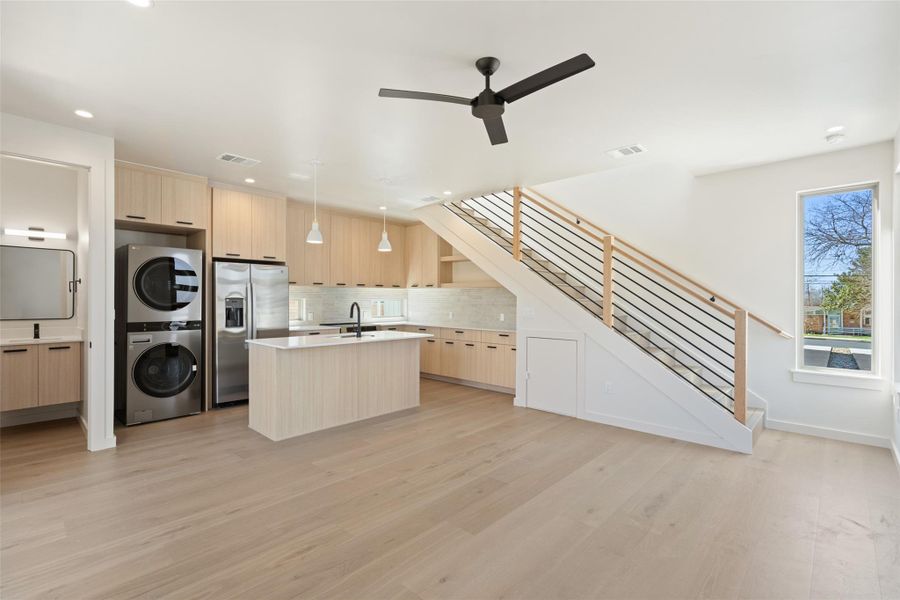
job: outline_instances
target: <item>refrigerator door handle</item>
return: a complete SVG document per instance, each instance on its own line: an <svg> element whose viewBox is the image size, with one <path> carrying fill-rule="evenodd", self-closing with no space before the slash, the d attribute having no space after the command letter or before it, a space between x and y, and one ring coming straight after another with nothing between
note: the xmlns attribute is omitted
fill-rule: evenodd
<svg viewBox="0 0 900 600"><path fill-rule="evenodd" d="M245 326L246 338L244 346L248 348L247 341L255 338L255 332L253 331L254 323L254 305L252 297L252 283L248 281L245 292L246 302L247 303L245 321Z"/></svg>

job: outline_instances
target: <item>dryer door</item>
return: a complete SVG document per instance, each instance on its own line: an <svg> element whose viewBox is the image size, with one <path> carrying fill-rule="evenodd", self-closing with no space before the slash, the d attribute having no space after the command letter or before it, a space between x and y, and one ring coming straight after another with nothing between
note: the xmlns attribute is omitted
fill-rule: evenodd
<svg viewBox="0 0 900 600"><path fill-rule="evenodd" d="M157 257L144 262L137 270L134 275L133 284L134 293L143 304L153 309L161 311L174 311L188 306L197 296L200 292L200 280L198 275L191 265L179 258L173 257Z"/></svg>
<svg viewBox="0 0 900 600"><path fill-rule="evenodd" d="M198 364L197 360L193 353L184 346L174 343L165 343L153 346L142 353L134 363L132 373L134 384L143 393L156 398L166 398L175 396L188 388L197 376Z"/></svg>

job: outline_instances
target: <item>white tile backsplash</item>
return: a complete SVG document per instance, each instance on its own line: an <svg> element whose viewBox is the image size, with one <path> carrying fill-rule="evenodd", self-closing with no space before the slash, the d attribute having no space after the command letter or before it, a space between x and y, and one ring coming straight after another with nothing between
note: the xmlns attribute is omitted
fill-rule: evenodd
<svg viewBox="0 0 900 600"><path fill-rule="evenodd" d="M372 320L371 305L372 300L400 301L404 320L438 325L479 328L515 329L516 319L516 297L504 288L393 289L389 288L327 288L315 286L291 286L292 324L318 324L324 322L349 321L350 304L358 301L363 311L362 320ZM306 319L293 319L300 316L301 300L305 300Z"/></svg>

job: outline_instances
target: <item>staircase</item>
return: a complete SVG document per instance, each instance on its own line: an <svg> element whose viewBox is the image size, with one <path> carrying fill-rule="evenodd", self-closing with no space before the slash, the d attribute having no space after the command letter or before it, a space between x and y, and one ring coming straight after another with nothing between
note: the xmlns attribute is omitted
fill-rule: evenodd
<svg viewBox="0 0 900 600"><path fill-rule="evenodd" d="M762 425L762 410L748 408L747 369L747 328L751 320L784 337L792 337L782 329L754 314L667 264L534 190L516 189L445 203L444 208L478 231L582 309L620 335L688 384L703 398L751 429L755 440Z"/></svg>

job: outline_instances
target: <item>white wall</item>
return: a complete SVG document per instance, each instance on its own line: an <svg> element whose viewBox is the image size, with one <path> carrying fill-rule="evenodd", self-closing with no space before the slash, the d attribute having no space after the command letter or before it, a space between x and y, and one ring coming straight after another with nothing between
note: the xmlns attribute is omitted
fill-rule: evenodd
<svg viewBox="0 0 900 600"><path fill-rule="evenodd" d="M88 259L81 264L83 283L82 302L87 297L85 320L85 353L86 399L83 417L87 431L89 450L98 450L115 446L113 423L113 298L114 139L4 113L0 117L0 150L7 153L87 168L87 214L78 214L81 224L79 241L83 235L88 245Z"/></svg>
<svg viewBox="0 0 900 600"><path fill-rule="evenodd" d="M884 143L699 177L675 166L646 164L536 186L543 193L742 304L747 309L793 332L798 326L796 258L799 238L796 195L798 191L869 181L880 182L881 211L878 277L882 284L878 291L876 324L881 334L878 390L869 390L794 382L791 373L796 361L796 342L783 339L751 324L749 374L750 388L769 402L769 425L886 446L891 435L889 382L893 368L892 282L893 278L892 224L893 150L891 142Z"/></svg>
<svg viewBox="0 0 900 600"><path fill-rule="evenodd" d="M893 150L894 182L894 275L894 358L893 381L894 385L893 404L893 437L892 448L898 468L900 468L900 315L900 262L900 127L895 134Z"/></svg>

